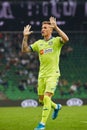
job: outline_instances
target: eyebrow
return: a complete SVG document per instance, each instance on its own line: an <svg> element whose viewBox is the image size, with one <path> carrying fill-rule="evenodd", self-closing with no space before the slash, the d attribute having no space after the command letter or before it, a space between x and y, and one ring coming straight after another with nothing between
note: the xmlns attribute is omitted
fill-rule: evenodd
<svg viewBox="0 0 87 130"><path fill-rule="evenodd" d="M45 27L41 27L43 28L47 28L46 25Z"/></svg>
<svg viewBox="0 0 87 130"><path fill-rule="evenodd" d="M44 24L48 24L51 25L50 21L44 21L43 20L42 25Z"/></svg>

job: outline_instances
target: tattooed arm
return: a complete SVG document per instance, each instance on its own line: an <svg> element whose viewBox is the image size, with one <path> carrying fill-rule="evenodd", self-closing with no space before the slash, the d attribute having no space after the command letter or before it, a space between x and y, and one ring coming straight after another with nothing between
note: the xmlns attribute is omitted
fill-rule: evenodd
<svg viewBox="0 0 87 130"><path fill-rule="evenodd" d="M24 35L22 43L22 46L21 51L24 52L30 52L31 50L28 45L28 36L34 31L30 31L31 26L27 25L28 26L24 27L23 35Z"/></svg>
<svg viewBox="0 0 87 130"><path fill-rule="evenodd" d="M28 41L28 36L24 36L22 43L22 46L21 51L24 52L30 52L31 50L28 45L27 43Z"/></svg>

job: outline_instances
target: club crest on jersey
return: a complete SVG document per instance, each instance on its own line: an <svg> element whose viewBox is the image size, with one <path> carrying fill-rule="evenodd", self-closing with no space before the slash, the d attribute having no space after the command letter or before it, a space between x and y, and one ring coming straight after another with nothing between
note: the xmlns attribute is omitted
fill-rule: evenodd
<svg viewBox="0 0 87 130"><path fill-rule="evenodd" d="M53 41L51 41L47 43L49 44L47 45L52 45L53 43Z"/></svg>
<svg viewBox="0 0 87 130"><path fill-rule="evenodd" d="M43 46L43 43L41 43L40 46Z"/></svg>
<svg viewBox="0 0 87 130"><path fill-rule="evenodd" d="M49 53L53 52L53 49L51 48L47 48L49 49L44 49L40 50L40 55Z"/></svg>

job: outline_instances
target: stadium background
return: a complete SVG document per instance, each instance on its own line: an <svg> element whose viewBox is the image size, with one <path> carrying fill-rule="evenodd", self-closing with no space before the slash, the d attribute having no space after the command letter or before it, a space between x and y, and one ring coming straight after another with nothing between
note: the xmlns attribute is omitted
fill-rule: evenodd
<svg viewBox="0 0 87 130"><path fill-rule="evenodd" d="M44 20L48 20L50 16L52 16L56 17L59 27L65 31L68 35L70 39L69 43L65 46L63 47L61 55L60 64L61 75L57 88L54 98L55 99L62 99L64 100L69 99L74 97L83 99L87 100L87 42L87 6L87 1L85 0L81 1L73 0L51 0L47 1L39 0L38 1L34 0L23 1L19 0L21 1L14 1L0 2L0 104L3 105L3 103L11 101L11 102L16 101L15 106L17 102L27 99L37 99L37 89L36 91L37 84L37 80L39 65L38 58L37 54L22 54L21 51L21 45L23 36L22 33L23 27L27 24L31 24L32 26L32 30L34 30L34 34L32 34L30 38L29 43L30 44L42 37L41 36L40 31L41 26L41 22ZM53 35L57 35L56 34L55 30ZM74 90L73 88L74 85Z"/></svg>

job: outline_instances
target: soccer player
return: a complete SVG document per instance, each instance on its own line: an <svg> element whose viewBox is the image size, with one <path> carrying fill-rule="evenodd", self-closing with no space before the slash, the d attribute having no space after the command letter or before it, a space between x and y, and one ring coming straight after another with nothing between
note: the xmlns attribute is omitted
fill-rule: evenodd
<svg viewBox="0 0 87 130"><path fill-rule="evenodd" d="M44 38L37 41L29 46L28 45L28 38L32 31L30 31L31 27L32 26L28 25L25 27L24 28L23 35L24 35L22 43L22 52L27 52L25 53L32 52L36 51L38 53L40 62L40 66L38 78L38 89L39 103L40 101L43 105L42 114L41 120L37 126L34 130L44 130L46 125L47 120L50 113L52 107L54 110L52 115L52 119L56 119L56 118L58 115L58 113L62 106L61 104L57 104L55 103L51 100L56 88L58 80L60 75L59 64L59 60L61 49L65 43L69 41L69 39L67 35L57 26L56 19L54 17L50 17L49 21L46 21L42 22L42 26L41 33L43 37ZM52 35L53 29L56 30L59 36L53 37Z"/></svg>

